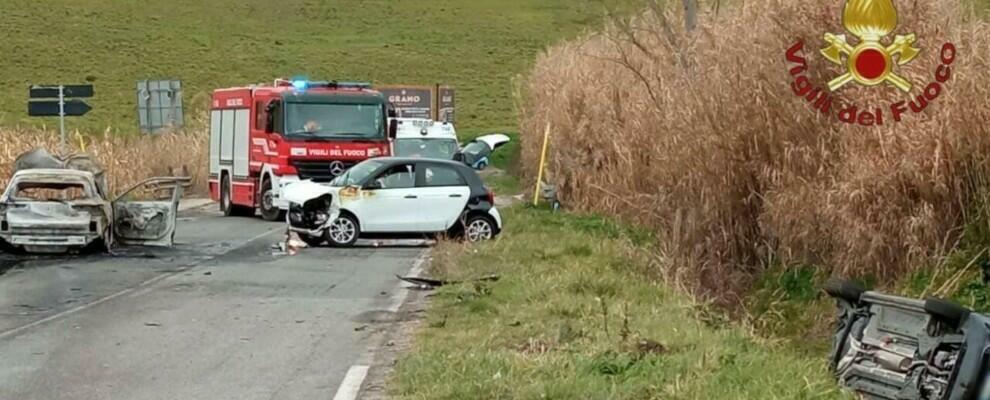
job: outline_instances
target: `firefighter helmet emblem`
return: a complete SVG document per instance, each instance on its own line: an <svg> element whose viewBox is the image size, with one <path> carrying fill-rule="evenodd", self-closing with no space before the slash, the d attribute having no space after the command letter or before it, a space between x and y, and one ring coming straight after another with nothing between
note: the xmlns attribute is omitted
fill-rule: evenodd
<svg viewBox="0 0 990 400"><path fill-rule="evenodd" d="M330 173L334 176L340 176L346 169L344 163L340 161L334 161L330 163Z"/></svg>
<svg viewBox="0 0 990 400"><path fill-rule="evenodd" d="M829 89L835 91L852 81L867 86L875 86L887 82L905 92L909 92L913 86L910 82L892 70L895 56L897 65L904 65L916 58L920 50L914 47L916 40L916 34L896 35L890 45L885 46L880 42L895 29L898 23L898 16L892 0L847 0L843 14L843 24L846 29L860 40L857 46L852 46L847 40L845 34L835 35L827 32L824 37L829 46L820 51L830 61L839 65L845 65L847 71L829 82ZM841 61L844 54L846 62Z"/></svg>

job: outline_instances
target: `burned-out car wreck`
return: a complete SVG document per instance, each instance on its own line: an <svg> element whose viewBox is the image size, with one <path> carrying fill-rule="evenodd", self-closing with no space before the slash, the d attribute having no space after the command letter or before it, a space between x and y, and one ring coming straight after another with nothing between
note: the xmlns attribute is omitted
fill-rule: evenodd
<svg viewBox="0 0 990 400"><path fill-rule="evenodd" d="M894 296L866 290L851 282L834 280L827 283L825 291L838 302L838 322L830 359L830 366L841 384L867 400L990 400L990 318L949 301L933 298L922 300Z"/></svg>
<svg viewBox="0 0 990 400"><path fill-rule="evenodd" d="M115 245L172 246L176 226L178 201L189 178L175 177L150 178L131 187L112 199L108 194L103 169L88 156L74 156L64 159L57 158L42 150L36 150L20 156L15 163L15 171L0 199L0 249L11 252L56 253L109 250ZM136 194L150 192L158 200L134 200Z"/></svg>

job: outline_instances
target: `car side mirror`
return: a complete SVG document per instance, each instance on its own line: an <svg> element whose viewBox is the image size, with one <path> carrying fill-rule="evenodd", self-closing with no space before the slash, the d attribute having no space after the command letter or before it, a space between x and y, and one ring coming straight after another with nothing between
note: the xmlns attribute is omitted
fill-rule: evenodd
<svg viewBox="0 0 990 400"><path fill-rule="evenodd" d="M393 118L389 120L388 133L388 137L391 139L395 139L397 135L398 124L398 120Z"/></svg>
<svg viewBox="0 0 990 400"><path fill-rule="evenodd" d="M265 133L273 133L275 129L275 113L278 107L277 101L273 100L268 103L265 108Z"/></svg>
<svg viewBox="0 0 990 400"><path fill-rule="evenodd" d="M274 129L274 119L272 113L267 113L266 116L265 127L264 129L265 133L273 133Z"/></svg>

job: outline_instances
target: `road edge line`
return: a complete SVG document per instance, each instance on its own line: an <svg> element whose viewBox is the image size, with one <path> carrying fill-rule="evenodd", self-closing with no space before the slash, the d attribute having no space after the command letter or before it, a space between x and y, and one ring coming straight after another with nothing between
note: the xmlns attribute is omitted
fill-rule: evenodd
<svg viewBox="0 0 990 400"><path fill-rule="evenodd" d="M359 394L364 381L367 376L371 366L365 365L354 365L349 368L334 397L333 400L355 400Z"/></svg>

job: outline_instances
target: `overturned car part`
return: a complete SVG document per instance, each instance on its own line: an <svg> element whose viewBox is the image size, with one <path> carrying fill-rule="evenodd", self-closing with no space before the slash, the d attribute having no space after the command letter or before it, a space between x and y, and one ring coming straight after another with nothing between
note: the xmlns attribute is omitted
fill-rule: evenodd
<svg viewBox="0 0 990 400"><path fill-rule="evenodd" d="M934 298L919 300L883 294L866 290L851 282L832 280L826 286L825 291L838 302L838 322L830 357L830 366L841 384L866 399L889 400L962 400L990 398L990 380L986 379L990 362L990 318L948 301Z"/></svg>

